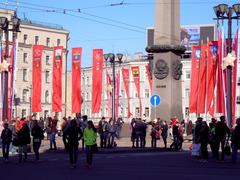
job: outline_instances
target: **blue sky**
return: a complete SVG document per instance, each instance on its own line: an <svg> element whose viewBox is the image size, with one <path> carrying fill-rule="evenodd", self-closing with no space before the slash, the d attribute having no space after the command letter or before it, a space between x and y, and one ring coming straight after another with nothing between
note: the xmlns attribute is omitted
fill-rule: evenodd
<svg viewBox="0 0 240 180"><path fill-rule="evenodd" d="M105 53L112 52L116 53L120 52L125 54L127 53L132 55L136 52L145 52L146 42L146 27L154 27L155 4L155 0L124 0L122 5L114 6L114 4L122 3L122 0L40 0L19 0L19 5L18 14L21 18L25 17L25 18L41 22L58 24L70 31L69 49L72 47L83 47L83 53L82 66L92 66L92 48L103 48ZM181 11L180 15L181 25L200 24L214 24L213 17L215 17L212 7L220 3L226 3L231 5L238 2L231 0L226 1L222 0L181 0ZM0 3L0 7L14 9L16 0L2 0ZM79 8L81 12L78 12ZM109 18L107 20L103 18ZM120 28L116 26L122 26ZM68 60L70 63L70 58Z"/></svg>

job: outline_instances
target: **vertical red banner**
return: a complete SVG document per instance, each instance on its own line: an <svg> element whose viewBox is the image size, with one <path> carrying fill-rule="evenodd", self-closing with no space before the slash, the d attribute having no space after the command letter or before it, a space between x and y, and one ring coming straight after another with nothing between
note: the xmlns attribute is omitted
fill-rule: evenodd
<svg viewBox="0 0 240 180"><path fill-rule="evenodd" d="M107 89L107 94L108 104L107 102L108 106L108 117L112 117L112 87L111 78L108 72L107 65L106 68L106 75Z"/></svg>
<svg viewBox="0 0 240 180"><path fill-rule="evenodd" d="M141 100L140 87L140 71L139 66L135 66L131 67L132 72L134 81L136 87L139 100L140 106L140 117L142 114L142 104Z"/></svg>
<svg viewBox="0 0 240 180"><path fill-rule="evenodd" d="M128 118L130 118L132 114L131 115L130 106L129 89L129 69L122 68L122 74L124 85L125 90L126 92L128 104Z"/></svg>
<svg viewBox="0 0 240 180"><path fill-rule="evenodd" d="M103 50L101 49L93 49L93 60L92 77L92 113L99 113L101 104L102 90L102 81L103 63Z"/></svg>
<svg viewBox="0 0 240 180"><path fill-rule="evenodd" d="M192 62L191 75L191 79L190 96L190 113L197 113L197 109L198 103L197 105L198 98L198 94L199 76L199 63L201 56L201 46L193 46L192 49Z"/></svg>
<svg viewBox="0 0 240 180"><path fill-rule="evenodd" d="M41 89L42 85L42 58L43 46L41 45L33 45L33 53L32 70L32 107L32 112L41 112L41 97L42 93Z"/></svg>
<svg viewBox="0 0 240 180"><path fill-rule="evenodd" d="M53 67L52 88L53 86L52 104L52 112L61 112L62 110L62 62L63 50L63 46L57 46L59 47L54 47Z"/></svg>
<svg viewBox="0 0 240 180"><path fill-rule="evenodd" d="M119 113L119 100L120 86L120 70L119 68L116 76L115 78L116 86L115 90L116 88L115 95L115 116L118 117Z"/></svg>
<svg viewBox="0 0 240 180"><path fill-rule="evenodd" d="M148 64L145 66L148 79L150 88L150 92L152 92L152 81L151 76L149 70Z"/></svg>
<svg viewBox="0 0 240 180"><path fill-rule="evenodd" d="M212 117L214 114L214 93L216 82L216 73L217 67L218 49L218 42L216 41L210 41L208 45L208 50L207 71L207 107L207 111Z"/></svg>
<svg viewBox="0 0 240 180"><path fill-rule="evenodd" d="M72 112L75 113L80 113L81 111L81 76L81 62L82 52L82 48L72 48Z"/></svg>
<svg viewBox="0 0 240 180"><path fill-rule="evenodd" d="M202 44L201 47L201 52L202 54L200 60L199 78L199 82L198 93L199 94L198 98L198 102L197 114L205 113L206 93L206 83L207 75L206 77L207 63L208 45L206 44Z"/></svg>

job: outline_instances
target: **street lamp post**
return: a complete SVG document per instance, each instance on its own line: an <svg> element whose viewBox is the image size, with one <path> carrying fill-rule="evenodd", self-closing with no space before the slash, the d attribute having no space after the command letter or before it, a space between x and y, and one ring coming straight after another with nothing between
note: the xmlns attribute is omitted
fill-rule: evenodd
<svg viewBox="0 0 240 180"><path fill-rule="evenodd" d="M219 4L213 8L217 18L214 18L214 20L228 20L228 35L227 52L228 54L232 53L232 20L234 19L236 20L240 19L240 4L235 4L231 7L226 4ZM227 74L227 82L226 80L227 86L227 95L226 93L227 99L227 118L229 126L232 127L232 66L230 65L228 65L226 70ZM233 17L234 11L236 15L234 16Z"/></svg>
<svg viewBox="0 0 240 180"><path fill-rule="evenodd" d="M114 122L116 120L115 103L115 89L116 85L115 76L115 69L116 63L122 64L122 60L123 54L119 53L118 52L115 57L115 54L111 53L108 54L104 54L104 58L106 62L109 61L111 63L112 67L112 83L113 87L112 92L112 118Z"/></svg>
<svg viewBox="0 0 240 180"><path fill-rule="evenodd" d="M9 64L9 31L12 31L13 33L13 38L12 36L13 44L14 46L17 35L17 32L19 32L20 23L20 19L17 17L16 13L16 11L12 17L11 21L10 21L5 17L0 17L0 27L3 31L5 35L5 47L4 60L5 64ZM4 70L4 83L3 102L3 120L7 119L7 113L9 109L8 104L8 68L11 68L11 67L7 66L9 67L5 69ZM12 26L12 28L10 30L9 27L10 23Z"/></svg>

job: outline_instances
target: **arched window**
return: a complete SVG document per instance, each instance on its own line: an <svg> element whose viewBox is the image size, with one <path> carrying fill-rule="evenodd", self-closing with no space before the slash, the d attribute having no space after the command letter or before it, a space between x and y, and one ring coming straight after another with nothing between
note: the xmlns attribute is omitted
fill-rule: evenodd
<svg viewBox="0 0 240 180"><path fill-rule="evenodd" d="M45 91L45 103L49 103L49 91L47 91L49 90Z"/></svg>

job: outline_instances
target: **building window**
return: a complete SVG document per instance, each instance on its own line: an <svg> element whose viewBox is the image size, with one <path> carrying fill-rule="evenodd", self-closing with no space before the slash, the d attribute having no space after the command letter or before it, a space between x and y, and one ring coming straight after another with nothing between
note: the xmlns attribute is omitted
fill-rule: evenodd
<svg viewBox="0 0 240 180"><path fill-rule="evenodd" d="M86 100L89 100L89 93L87 91L86 96Z"/></svg>
<svg viewBox="0 0 240 180"><path fill-rule="evenodd" d="M87 80L86 85L89 85L89 77L87 77Z"/></svg>
<svg viewBox="0 0 240 180"><path fill-rule="evenodd" d="M27 89L23 89L22 96L22 100L23 102L27 102L27 96L28 90Z"/></svg>
<svg viewBox="0 0 240 180"><path fill-rule="evenodd" d="M50 65L50 56L48 54L46 57L46 65Z"/></svg>
<svg viewBox="0 0 240 180"><path fill-rule="evenodd" d="M185 115L188 116L189 116L189 107L185 107Z"/></svg>
<svg viewBox="0 0 240 180"><path fill-rule="evenodd" d="M49 47L50 45L50 38L48 36L46 39L46 46Z"/></svg>
<svg viewBox="0 0 240 180"><path fill-rule="evenodd" d="M140 114L140 108L138 107L136 107L135 111L135 115L137 118Z"/></svg>
<svg viewBox="0 0 240 180"><path fill-rule="evenodd" d="M186 71L186 79L189 80L190 80L191 76L191 72L190 71Z"/></svg>
<svg viewBox="0 0 240 180"><path fill-rule="evenodd" d="M22 109L22 118L26 118L27 114L27 113L26 109Z"/></svg>
<svg viewBox="0 0 240 180"><path fill-rule="evenodd" d="M50 83L50 72L48 71L46 71L45 77L45 81L46 83Z"/></svg>
<svg viewBox="0 0 240 180"><path fill-rule="evenodd" d="M138 98L138 94L139 93L135 92L135 98Z"/></svg>
<svg viewBox="0 0 240 180"><path fill-rule="evenodd" d="M145 107L145 113L146 117L149 117L149 107Z"/></svg>
<svg viewBox="0 0 240 180"><path fill-rule="evenodd" d="M122 98L125 98L125 92L126 91L122 90L121 91Z"/></svg>
<svg viewBox="0 0 240 180"><path fill-rule="evenodd" d="M23 62L26 63L28 62L28 58L27 60L28 56L28 53L23 53Z"/></svg>
<svg viewBox="0 0 240 180"><path fill-rule="evenodd" d="M48 89L45 93L45 103L49 103L49 98L50 100L49 96L49 92Z"/></svg>
<svg viewBox="0 0 240 180"><path fill-rule="evenodd" d="M189 99L190 97L190 89L186 88L188 89L185 89L185 98Z"/></svg>
<svg viewBox="0 0 240 180"><path fill-rule="evenodd" d="M57 46L60 46L61 42L61 40L59 39L57 39Z"/></svg>
<svg viewBox="0 0 240 180"><path fill-rule="evenodd" d="M26 81L24 82L28 81L28 76L27 69L23 69L23 81Z"/></svg>
<svg viewBox="0 0 240 180"><path fill-rule="evenodd" d="M35 36L35 45L38 45L39 43L39 36Z"/></svg>
<svg viewBox="0 0 240 180"><path fill-rule="evenodd" d="M149 93L149 89L145 89L145 98L149 98L150 97Z"/></svg>
<svg viewBox="0 0 240 180"><path fill-rule="evenodd" d="M240 96L237 96L237 104L240 104Z"/></svg>
<svg viewBox="0 0 240 180"><path fill-rule="evenodd" d="M44 118L45 118L49 117L49 111L48 110L44 110Z"/></svg>
<svg viewBox="0 0 240 180"><path fill-rule="evenodd" d="M23 40L24 44L27 44L27 40L28 36L27 34L24 34Z"/></svg>

